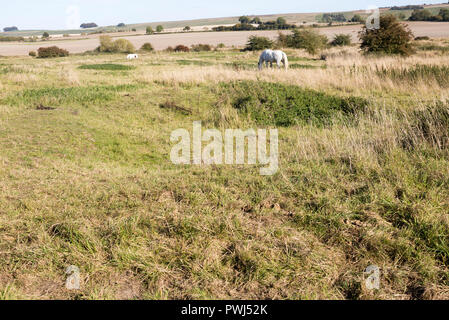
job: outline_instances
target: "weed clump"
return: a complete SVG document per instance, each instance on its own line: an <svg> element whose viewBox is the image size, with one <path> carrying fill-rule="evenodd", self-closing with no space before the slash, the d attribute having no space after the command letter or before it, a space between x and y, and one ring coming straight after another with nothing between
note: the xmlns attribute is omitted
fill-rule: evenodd
<svg viewBox="0 0 449 320"><path fill-rule="evenodd" d="M311 124L319 126L327 125L340 118L348 118L354 115L358 110L362 111L367 105L367 101L363 99L354 97L346 98L337 97L313 90L300 88L295 86L276 83L245 81L240 81L222 85L231 96L231 105L242 113L250 116L253 120L259 124L287 127L295 125L302 125Z"/></svg>

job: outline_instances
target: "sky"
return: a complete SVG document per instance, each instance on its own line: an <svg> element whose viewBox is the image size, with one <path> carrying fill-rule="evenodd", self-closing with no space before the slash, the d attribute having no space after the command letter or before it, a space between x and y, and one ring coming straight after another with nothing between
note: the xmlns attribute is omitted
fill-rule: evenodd
<svg viewBox="0 0 449 320"><path fill-rule="evenodd" d="M345 11L360 9L366 9L371 6L383 7L397 5L443 3L443 0L342 0L284 0L280 1L266 0L228 0L222 1L208 0L66 0L15 0L11 1L2 1L0 12L0 28L11 26L17 26L20 30L41 29L69 29L84 22L94 22L101 26L115 25L121 22L128 24L164 21L185 20L206 18L284 13L326 12Z"/></svg>

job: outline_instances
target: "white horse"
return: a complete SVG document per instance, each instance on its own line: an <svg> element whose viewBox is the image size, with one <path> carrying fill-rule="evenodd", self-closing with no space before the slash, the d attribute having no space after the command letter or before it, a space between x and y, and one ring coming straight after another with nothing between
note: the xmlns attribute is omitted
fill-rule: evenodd
<svg viewBox="0 0 449 320"><path fill-rule="evenodd" d="M132 60L137 59L140 57L136 54L129 54L127 57L128 60Z"/></svg>
<svg viewBox="0 0 449 320"><path fill-rule="evenodd" d="M268 49L263 51L260 57L258 67L259 65L259 70L262 70L264 62L265 64L266 62L266 67L268 67L269 62L271 67L273 66L273 62L277 62L276 63L279 69L281 65L282 62L286 70L287 69L288 69L289 64L287 55L282 51L278 50L272 50Z"/></svg>

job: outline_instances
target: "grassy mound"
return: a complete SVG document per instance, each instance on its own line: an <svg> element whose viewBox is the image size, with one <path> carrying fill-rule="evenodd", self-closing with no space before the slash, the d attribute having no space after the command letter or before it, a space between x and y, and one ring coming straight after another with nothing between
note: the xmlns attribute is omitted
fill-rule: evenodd
<svg viewBox="0 0 449 320"><path fill-rule="evenodd" d="M88 70L95 70L114 71L126 71L135 69L135 67L134 66L130 66L117 64L94 64L92 65L83 65L79 67L79 69Z"/></svg>
<svg viewBox="0 0 449 320"><path fill-rule="evenodd" d="M274 83L247 81L240 81L221 85L231 96L233 107L237 109L242 113L247 114L255 121L259 124L280 126L285 127L296 125L302 125L310 123L319 126L326 125L339 118L344 118L349 119L356 111L364 109L367 105L367 101L363 99L354 97L348 98L341 98L316 91L279 83Z"/></svg>

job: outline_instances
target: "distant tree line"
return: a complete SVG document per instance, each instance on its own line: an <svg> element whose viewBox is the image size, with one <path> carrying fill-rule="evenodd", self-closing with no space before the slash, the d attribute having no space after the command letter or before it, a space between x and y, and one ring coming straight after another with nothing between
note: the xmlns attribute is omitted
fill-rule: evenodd
<svg viewBox="0 0 449 320"><path fill-rule="evenodd" d="M322 21L325 22L329 23L332 22L346 22L347 20L344 14L342 13L324 13L322 17Z"/></svg>
<svg viewBox="0 0 449 320"><path fill-rule="evenodd" d="M417 10L413 11L412 15L410 16L409 21L449 21L449 9L445 8L441 9L437 15L433 15L432 12L426 9L422 10Z"/></svg>
<svg viewBox="0 0 449 320"><path fill-rule="evenodd" d="M20 30L15 26L11 27L6 27L2 30L5 32L9 32L16 31Z"/></svg>
<svg viewBox="0 0 449 320"><path fill-rule="evenodd" d="M287 23L286 18L280 17L274 21L268 21L264 22L259 19L261 18L256 17L251 20L249 17L244 16L239 19L239 23L233 26L220 26L212 28L214 32L215 31L241 31L264 30L283 30L292 29L296 28L296 25ZM257 26L253 25L257 23Z"/></svg>
<svg viewBox="0 0 449 320"><path fill-rule="evenodd" d="M405 6L394 6L390 9L393 10L420 10L425 8L423 6L415 5L407 5Z"/></svg>
<svg viewBox="0 0 449 320"><path fill-rule="evenodd" d="M92 22L93 23L84 23L80 25L80 28L86 29L89 28L95 28L99 26L97 24Z"/></svg>

